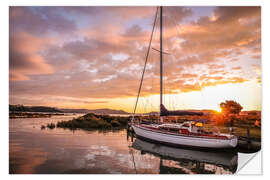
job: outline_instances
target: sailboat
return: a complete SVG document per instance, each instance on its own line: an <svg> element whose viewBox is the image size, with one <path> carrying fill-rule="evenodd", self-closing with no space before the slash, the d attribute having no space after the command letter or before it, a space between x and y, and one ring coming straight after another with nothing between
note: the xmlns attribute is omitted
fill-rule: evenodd
<svg viewBox="0 0 270 180"><path fill-rule="evenodd" d="M164 117L169 116L201 116L204 114L202 112L198 112L178 110L174 111L167 110L162 101L163 91L163 61L162 63L163 53L162 44L163 6L157 8L149 45L144 66L134 110L131 126L135 133L137 137L165 144L177 146L186 146L200 148L212 148L217 149L226 148L236 148L238 140L236 136L229 134L207 131L203 128L205 123L203 120L189 121L179 124L163 123ZM157 19L158 11L160 14L160 51L159 49L160 57L160 116L159 123L151 123L135 122L134 117L142 85L145 70L150 49L155 25Z"/></svg>

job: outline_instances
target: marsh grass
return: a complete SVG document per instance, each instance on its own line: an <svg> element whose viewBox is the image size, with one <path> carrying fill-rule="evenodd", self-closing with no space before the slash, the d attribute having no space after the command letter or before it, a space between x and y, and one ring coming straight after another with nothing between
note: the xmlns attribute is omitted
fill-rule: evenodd
<svg viewBox="0 0 270 180"><path fill-rule="evenodd" d="M66 121L61 121L56 124L56 127L59 128L67 128L72 130L79 129L89 130L94 129L117 129L125 127L127 125L129 118L130 117L124 117L104 115L98 115L91 113L90 113L83 116Z"/></svg>
<svg viewBox="0 0 270 180"><path fill-rule="evenodd" d="M48 125L47 123L47 128L52 129L54 129L56 127L54 123L49 123Z"/></svg>

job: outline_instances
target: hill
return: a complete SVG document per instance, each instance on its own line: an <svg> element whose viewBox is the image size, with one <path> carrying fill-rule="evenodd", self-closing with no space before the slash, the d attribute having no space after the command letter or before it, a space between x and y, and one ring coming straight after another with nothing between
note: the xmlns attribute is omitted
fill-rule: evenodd
<svg viewBox="0 0 270 180"><path fill-rule="evenodd" d="M104 108L105 109L91 109L93 110L85 109L60 109L62 112L67 113L87 113L102 114L129 114L129 113L122 110L116 110Z"/></svg>
<svg viewBox="0 0 270 180"><path fill-rule="evenodd" d="M62 112L62 111L58 109L53 107L39 106L32 106L16 105L9 105L9 111L12 112L60 112L58 113Z"/></svg>

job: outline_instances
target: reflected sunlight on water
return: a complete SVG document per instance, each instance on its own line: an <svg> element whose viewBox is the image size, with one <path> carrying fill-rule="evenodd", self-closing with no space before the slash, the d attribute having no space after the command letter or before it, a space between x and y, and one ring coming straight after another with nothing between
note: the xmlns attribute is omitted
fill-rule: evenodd
<svg viewBox="0 0 270 180"><path fill-rule="evenodd" d="M91 174L108 173L133 173L145 173L149 174L166 173L208 173L229 174L234 173L237 167L237 154L229 154L205 153L192 150L183 150L154 144L137 139L132 142L127 137L126 130L112 131L102 132L104 131L88 131L78 130L74 131L57 128L52 130L49 129L41 130L41 126L51 122L55 123L62 120L68 120L77 116L58 116L50 118L35 118L13 119L9 119L9 146L10 150L9 155L10 173L38 173L47 174L70 173L87 173Z"/></svg>

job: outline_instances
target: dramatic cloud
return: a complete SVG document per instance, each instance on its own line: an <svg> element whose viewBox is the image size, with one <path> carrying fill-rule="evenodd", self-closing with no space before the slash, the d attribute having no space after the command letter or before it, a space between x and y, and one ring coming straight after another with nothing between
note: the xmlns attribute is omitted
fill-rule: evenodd
<svg viewBox="0 0 270 180"><path fill-rule="evenodd" d="M10 61L9 59L10 69L10 79L13 80L25 80L29 79L27 75L42 74L51 74L53 71L53 67L46 63L44 59L38 52L42 46L46 45L48 41L48 39L34 37L26 33L19 33L13 36L10 36L10 48L9 55Z"/></svg>
<svg viewBox="0 0 270 180"><path fill-rule="evenodd" d="M75 31L76 27L75 22L66 18L60 13L58 8L54 7L10 7L9 15L10 23L10 32L12 33L16 33L22 31L26 32L30 34L41 36L43 36L49 33L60 33L58 34L66 33L70 33L74 31Z"/></svg>
<svg viewBox="0 0 270 180"><path fill-rule="evenodd" d="M42 94L45 97L50 97L46 103L57 101L86 104L91 104L92 99L132 97L136 96L147 49L155 13L157 7L10 7L10 14L10 93L12 103L26 101L30 104L32 95L33 102L46 102L34 98ZM164 37L163 41L164 49L169 55L164 54L164 80L165 92L169 94L184 92L199 91L206 87L224 84L243 83L254 79L260 81L260 74L256 74L260 70L261 46L261 24L260 7L218 7L209 9L209 15L201 15L198 7L191 8L185 7L164 7ZM142 96L159 93L159 53L151 48L142 91ZM159 28L156 27L153 39L153 48L159 49ZM101 104L108 102L100 100ZM159 18L156 25L159 26ZM29 97L23 99L18 97Z"/></svg>

